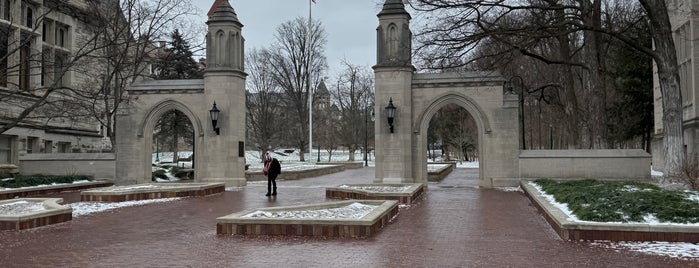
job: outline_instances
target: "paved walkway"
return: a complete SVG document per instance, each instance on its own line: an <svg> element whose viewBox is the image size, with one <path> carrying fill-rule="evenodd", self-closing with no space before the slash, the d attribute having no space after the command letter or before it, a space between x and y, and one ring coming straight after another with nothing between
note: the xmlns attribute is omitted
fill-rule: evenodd
<svg viewBox="0 0 699 268"><path fill-rule="evenodd" d="M363 239L326 239L291 237L270 237L216 236L215 218L248 208L325 202L324 187L348 183L371 183L374 172L372 167L319 177L293 181L279 181L279 195L274 199L265 198L266 184L255 182L240 190L206 197L188 198L177 201L125 208L74 218L71 222L18 232L10 231L0 232L0 267L699 267L699 263L629 252L597 248L582 242L571 242L560 240L522 193L477 188L477 169L458 169L442 182L430 184L424 200L400 211L398 218L374 237ZM62 197L68 202L78 202L79 192L51 195Z"/></svg>

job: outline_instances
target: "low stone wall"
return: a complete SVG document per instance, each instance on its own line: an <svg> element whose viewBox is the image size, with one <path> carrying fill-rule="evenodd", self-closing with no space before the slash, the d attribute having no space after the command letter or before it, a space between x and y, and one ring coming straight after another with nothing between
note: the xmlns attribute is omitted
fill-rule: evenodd
<svg viewBox="0 0 699 268"><path fill-rule="evenodd" d="M358 162L354 161L356 162L317 162L316 165L341 165L345 167L345 169L358 169L364 167L364 162Z"/></svg>
<svg viewBox="0 0 699 268"><path fill-rule="evenodd" d="M16 215L0 215L0 230L21 230L39 227L68 221L72 220L72 208L58 204L63 202L63 198L25 198L23 199L17 199L0 201L0 204L6 204L19 201L27 201L33 203L42 203L45 209L41 211L30 212Z"/></svg>
<svg viewBox="0 0 699 268"><path fill-rule="evenodd" d="M113 182L103 181L93 181L90 182L70 184L52 185L35 187L0 190L0 200L11 199L23 197L37 196L41 196L56 193L71 191L76 191L94 188L103 187L108 187L113 185Z"/></svg>
<svg viewBox="0 0 699 268"><path fill-rule="evenodd" d="M602 179L647 181L651 179L651 155L642 150L522 150L519 156L519 177L523 179L536 178L569 179Z"/></svg>
<svg viewBox="0 0 699 268"><path fill-rule="evenodd" d="M94 177L95 179L115 181L116 175L116 156L112 153L54 153L50 154L27 154L20 157L20 163L19 168L20 174L27 175L39 174L50 175L85 175Z"/></svg>
<svg viewBox="0 0 699 268"><path fill-rule="evenodd" d="M393 200L353 200L345 201L282 207L273 207L250 209L217 218L217 235L276 235L345 238L363 238L372 236L388 225L392 219L398 215L399 209L398 202ZM354 202L372 205L379 206L361 219L324 218L255 218L243 216L258 210L271 211L310 210L336 208L347 205Z"/></svg>
<svg viewBox="0 0 699 268"><path fill-rule="evenodd" d="M541 195L542 194L527 182L523 181L520 185L526 195L532 203L542 214L544 218L562 239L566 240L577 241L581 240L590 241L600 240L613 241L655 241L674 242L699 243L699 227L688 225L676 225L658 224L658 225L634 223L613 223L591 222L576 222L570 221L565 213L550 203Z"/></svg>
<svg viewBox="0 0 699 268"><path fill-rule="evenodd" d="M441 181L453 171L456 166L456 162L446 162L442 163L429 163L428 166L431 164L445 164L449 166L444 167L432 172L428 171L428 181L435 182Z"/></svg>
<svg viewBox="0 0 699 268"><path fill-rule="evenodd" d="M282 173L278 177L279 180L296 180L306 178L314 177L340 172L346 170L344 165L329 165L318 168L307 170L298 170L286 171L282 169ZM252 172L246 172L246 179L249 181L266 181L267 177L260 171L254 171Z"/></svg>
<svg viewBox="0 0 699 268"><path fill-rule="evenodd" d="M151 183L149 184L141 184L133 186L120 186L81 191L81 201L114 202L119 202L141 200L196 196L205 196L225 192L225 183Z"/></svg>

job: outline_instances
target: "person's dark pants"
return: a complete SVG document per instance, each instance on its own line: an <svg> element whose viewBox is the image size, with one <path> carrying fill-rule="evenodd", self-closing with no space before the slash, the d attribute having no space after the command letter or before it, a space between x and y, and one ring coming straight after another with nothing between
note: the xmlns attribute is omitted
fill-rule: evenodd
<svg viewBox="0 0 699 268"><path fill-rule="evenodd" d="M270 192L272 195L276 195L276 188L277 190L276 181L276 176L274 176L268 175L268 189L267 193L269 196Z"/></svg>

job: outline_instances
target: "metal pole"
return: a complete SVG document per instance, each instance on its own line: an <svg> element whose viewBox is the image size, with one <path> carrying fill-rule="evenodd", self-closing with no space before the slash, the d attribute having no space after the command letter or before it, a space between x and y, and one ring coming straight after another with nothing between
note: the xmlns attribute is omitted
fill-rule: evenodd
<svg viewBox="0 0 699 268"><path fill-rule="evenodd" d="M365 111L365 138L364 155L365 167L368 166L368 108L366 108Z"/></svg>
<svg viewBox="0 0 699 268"><path fill-rule="evenodd" d="M526 130L525 123L525 117L524 119L525 114L524 109L524 105L525 91L522 78L518 76L516 76L520 81L521 96L520 101L520 107L521 115L520 120L521 118L522 132L521 130L522 139L523 145L522 143L523 150L526 150L526 146L525 131Z"/></svg>
<svg viewBox="0 0 699 268"><path fill-rule="evenodd" d="M312 121L313 99L313 94L310 86L311 80L310 70L309 66L311 62L310 51L311 53L311 31L312 33L311 26L311 9L312 5L310 0L309 1L309 14L308 23L307 42L306 46L307 52L307 60L306 67L307 83L306 85L309 96L308 107L309 105L309 162L311 158L312 149L313 145L312 136Z"/></svg>

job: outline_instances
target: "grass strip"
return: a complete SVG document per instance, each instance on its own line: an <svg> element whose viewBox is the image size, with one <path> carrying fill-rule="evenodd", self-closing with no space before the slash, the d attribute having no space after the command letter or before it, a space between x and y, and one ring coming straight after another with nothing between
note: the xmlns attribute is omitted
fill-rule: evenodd
<svg viewBox="0 0 699 268"><path fill-rule="evenodd" d="M699 202L689 199L690 195L699 195L695 192L665 190L650 184L634 182L601 181L593 180L582 180L559 182L548 179L541 179L534 181L548 194L553 195L557 202L566 203L571 211L581 220L600 222L645 222L654 218L659 222L678 223L699 223Z"/></svg>
<svg viewBox="0 0 699 268"><path fill-rule="evenodd" d="M13 188L28 187L42 185L50 185L54 183L72 183L75 181L87 180L92 181L93 177L92 176L78 175L59 176L53 175L43 175L39 174L35 175L23 175L17 174L9 178L7 178L0 180L0 187L5 188Z"/></svg>

